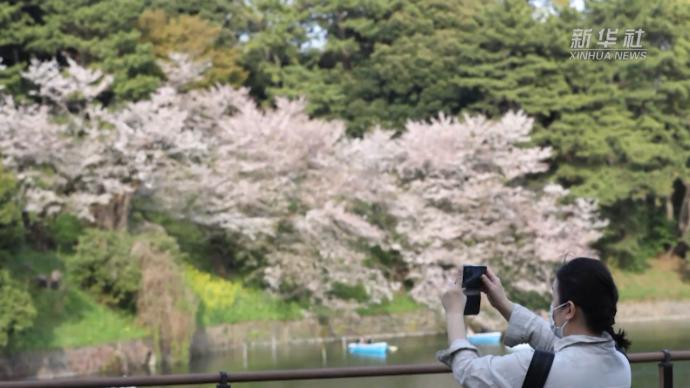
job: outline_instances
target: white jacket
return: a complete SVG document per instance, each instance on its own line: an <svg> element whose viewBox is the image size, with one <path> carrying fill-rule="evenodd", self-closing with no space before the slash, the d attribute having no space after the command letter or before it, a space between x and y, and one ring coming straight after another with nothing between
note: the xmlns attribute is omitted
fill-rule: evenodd
<svg viewBox="0 0 690 388"><path fill-rule="evenodd" d="M604 388L631 388L631 372L630 365L625 355L616 350L613 338L604 331L601 336L569 335L559 339L552 332L547 321L515 302L503 340L506 345L513 346L522 343L529 343L533 348L555 352L554 360L544 388ZM451 368L455 379L466 388L521 388L534 351L529 349L502 356L489 355L479 357L477 348L464 339L454 340L448 349L437 352L437 359Z"/></svg>

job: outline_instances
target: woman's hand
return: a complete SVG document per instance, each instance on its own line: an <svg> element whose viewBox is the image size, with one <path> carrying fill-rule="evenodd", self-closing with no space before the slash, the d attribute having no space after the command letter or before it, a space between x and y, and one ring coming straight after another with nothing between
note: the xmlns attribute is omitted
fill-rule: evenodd
<svg viewBox="0 0 690 388"><path fill-rule="evenodd" d="M462 270L460 270L459 276L455 283L449 285L441 296L442 304L447 315L450 314L458 314L463 315L467 297L464 293L461 287L462 283Z"/></svg>
<svg viewBox="0 0 690 388"><path fill-rule="evenodd" d="M446 320L449 345L450 347L456 339L466 339L464 320L464 310L467 298L461 287L462 283L462 271L461 269L457 280L453 283L449 284L441 297L442 304L446 313Z"/></svg>
<svg viewBox="0 0 690 388"><path fill-rule="evenodd" d="M506 320L509 321L513 306L512 302L509 301L505 294L505 292L500 280L493 272L490 268L487 268L487 273L482 276L482 282L481 291L487 294L490 304L497 309Z"/></svg>

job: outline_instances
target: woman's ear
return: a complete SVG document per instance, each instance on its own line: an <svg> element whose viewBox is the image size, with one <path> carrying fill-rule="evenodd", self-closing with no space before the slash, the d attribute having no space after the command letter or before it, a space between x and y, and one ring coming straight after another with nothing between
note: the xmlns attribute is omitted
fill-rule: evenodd
<svg viewBox="0 0 690 388"><path fill-rule="evenodd" d="M576 307L572 301L567 301L568 305L563 307L565 315L566 320L572 320L575 316L576 311Z"/></svg>

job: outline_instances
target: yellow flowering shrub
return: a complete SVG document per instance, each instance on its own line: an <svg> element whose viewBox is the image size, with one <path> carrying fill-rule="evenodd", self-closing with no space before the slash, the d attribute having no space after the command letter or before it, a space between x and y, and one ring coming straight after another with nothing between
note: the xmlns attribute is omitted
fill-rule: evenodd
<svg viewBox="0 0 690 388"><path fill-rule="evenodd" d="M284 320L299 319L303 317L302 308L294 302L286 302L262 290L245 287L239 282L234 282L213 274L202 271L186 263L184 267L186 282L199 299L200 304L197 322L203 326L208 326L249 321Z"/></svg>
<svg viewBox="0 0 690 388"><path fill-rule="evenodd" d="M217 310L228 309L232 307L236 300L238 292L242 289L241 285L211 274L197 269L190 265L186 265L185 272L188 283L193 291L200 299L206 309L212 310Z"/></svg>

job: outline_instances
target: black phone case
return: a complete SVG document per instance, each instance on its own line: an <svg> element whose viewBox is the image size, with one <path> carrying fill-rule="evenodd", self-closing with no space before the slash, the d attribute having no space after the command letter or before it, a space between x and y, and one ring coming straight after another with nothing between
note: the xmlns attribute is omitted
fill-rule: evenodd
<svg viewBox="0 0 690 388"><path fill-rule="evenodd" d="M481 276L486 273L486 266L471 266L467 265L463 267L463 276L462 287L466 289L476 289L478 290L481 286Z"/></svg>
<svg viewBox="0 0 690 388"><path fill-rule="evenodd" d="M480 310L480 301L481 299L479 289L481 285L481 275L486 273L486 266L463 266L463 277L462 286L465 290L471 290L469 296L467 291L466 292L467 299L464 311L464 315L477 315Z"/></svg>
<svg viewBox="0 0 690 388"><path fill-rule="evenodd" d="M467 299L464 311L464 315L476 315L479 313L480 309L480 294L475 294L477 295L467 295Z"/></svg>

